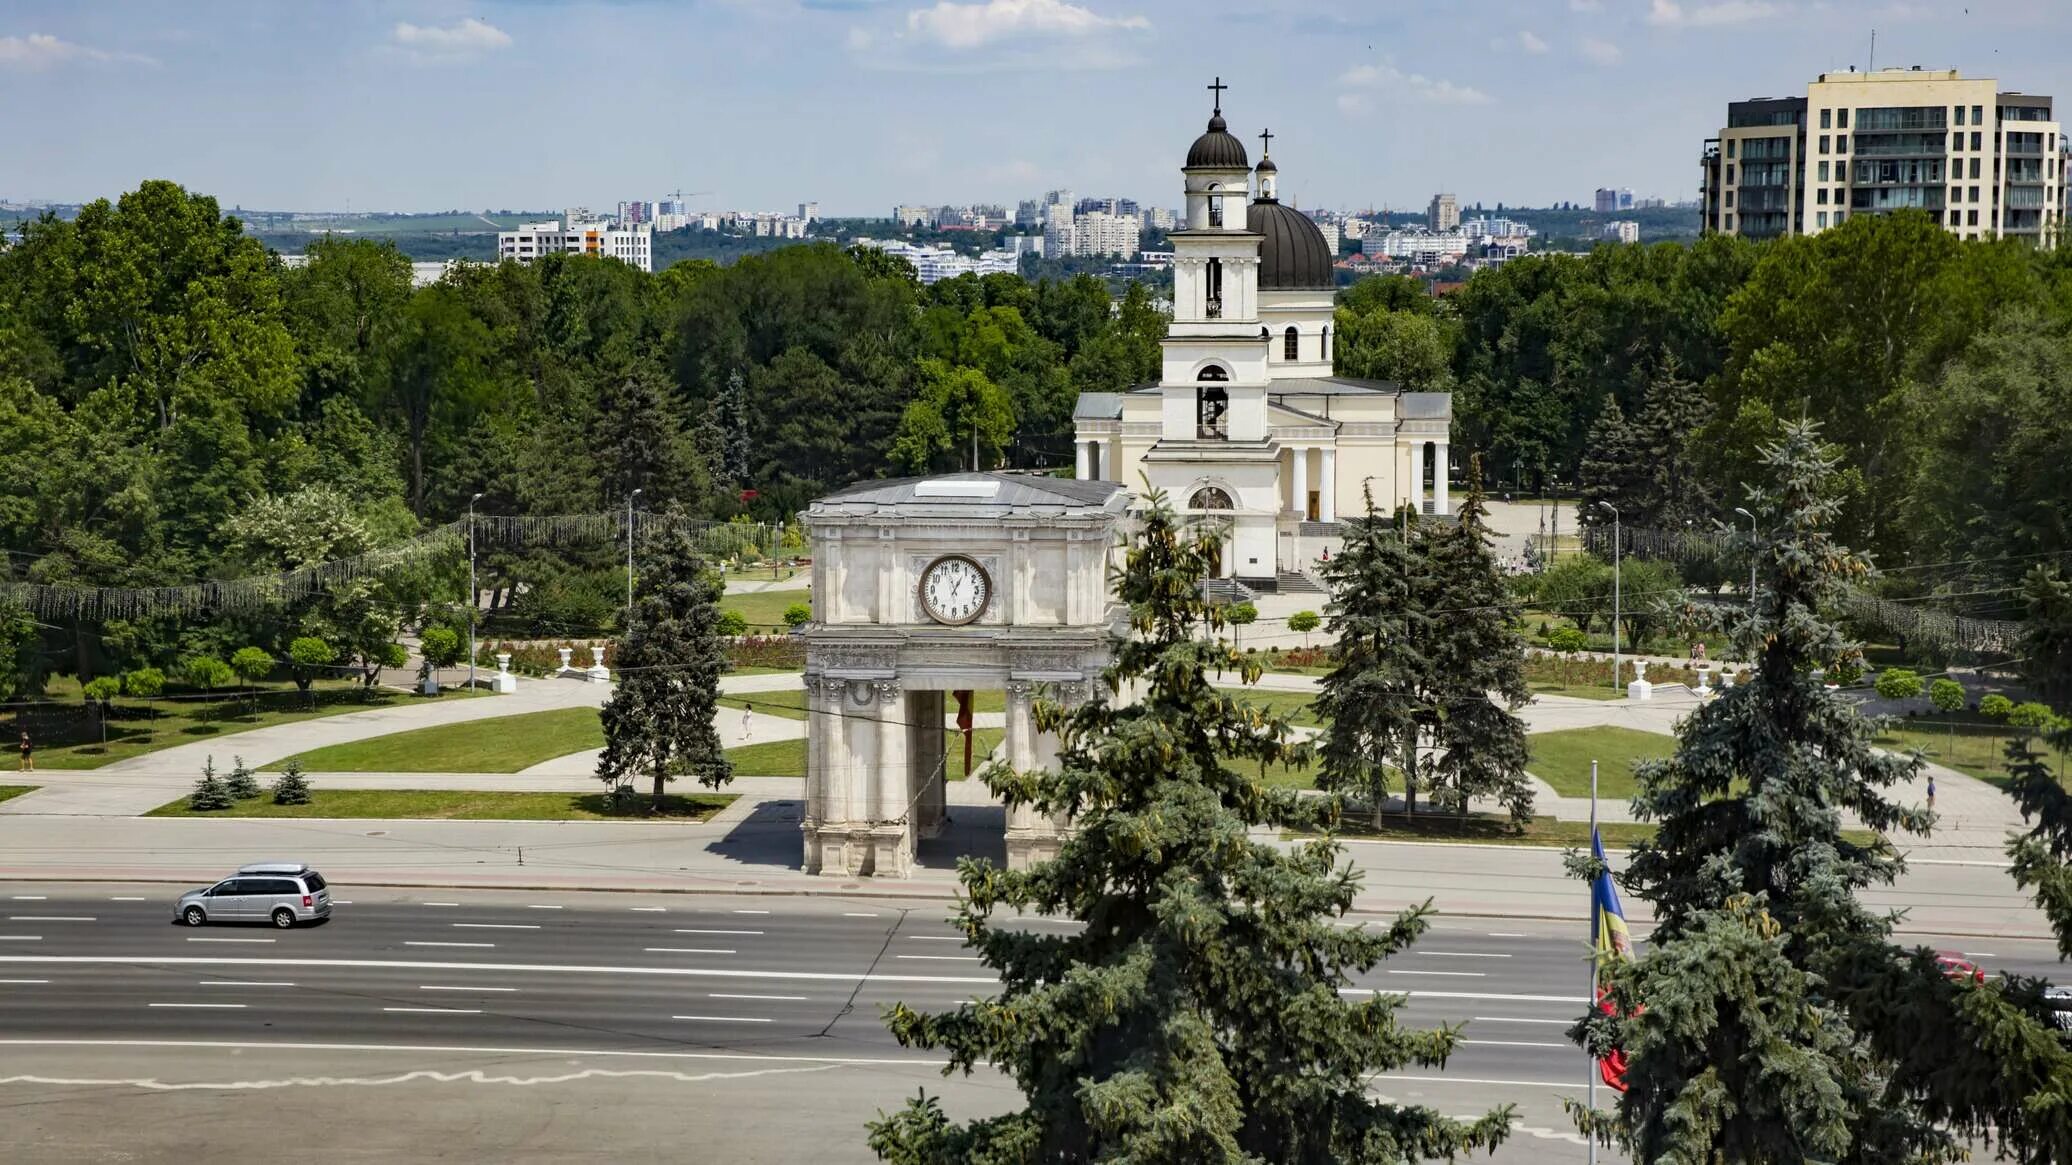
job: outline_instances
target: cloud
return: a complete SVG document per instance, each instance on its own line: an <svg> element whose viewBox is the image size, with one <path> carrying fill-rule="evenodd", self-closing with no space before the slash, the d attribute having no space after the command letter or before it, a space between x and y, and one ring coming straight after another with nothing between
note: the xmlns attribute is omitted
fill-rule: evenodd
<svg viewBox="0 0 2072 1165"><path fill-rule="evenodd" d="M454 56L507 47L513 42L508 34L479 18L469 17L447 27L417 25L399 21L392 31L392 39L396 45L419 53L442 56Z"/></svg>
<svg viewBox="0 0 2072 1165"><path fill-rule="evenodd" d="M48 34L33 33L25 36L0 36L0 68L40 69L75 62L156 64L152 58L135 53L107 51L66 41Z"/></svg>
<svg viewBox="0 0 2072 1165"><path fill-rule="evenodd" d="M1616 44L1596 38L1584 38L1579 42L1578 51L1585 59L1594 64L1607 67L1617 64L1622 58L1622 52Z"/></svg>
<svg viewBox="0 0 2072 1165"><path fill-rule="evenodd" d="M987 0L983 3L958 3L942 0L932 8L909 11L906 22L907 30L916 36L956 50L974 49L1008 40L1034 37L1083 38L1113 31L1140 31L1150 28L1149 21L1140 15L1109 17L1064 0Z"/></svg>
<svg viewBox="0 0 2072 1165"><path fill-rule="evenodd" d="M1521 46L1525 52L1536 55L1547 53L1550 47L1546 41L1529 30L1520 30L1518 37Z"/></svg>
<svg viewBox="0 0 2072 1165"><path fill-rule="evenodd" d="M1478 89L1448 81L1405 72L1389 64L1356 66L1340 76L1339 84L1349 90L1338 97L1338 108L1346 114L1363 114L1374 111L1376 96L1430 104L1459 105L1484 105L1493 103L1493 98Z"/></svg>
<svg viewBox="0 0 2072 1165"><path fill-rule="evenodd" d="M1673 0L1653 0L1646 20L1651 24L1664 27L1712 27L1757 21L1780 15L1783 10L1781 6L1768 0L1720 0L1714 3L1693 5L1687 8Z"/></svg>

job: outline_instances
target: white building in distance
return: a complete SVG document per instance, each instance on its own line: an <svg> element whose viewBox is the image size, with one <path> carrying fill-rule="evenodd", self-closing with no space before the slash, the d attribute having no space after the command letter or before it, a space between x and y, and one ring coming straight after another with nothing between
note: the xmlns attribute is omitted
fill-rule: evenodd
<svg viewBox="0 0 2072 1165"><path fill-rule="evenodd" d="M1055 213L1047 223L1044 233L1044 257L1048 259L1110 255L1124 257L1134 254L1138 249L1142 225L1139 215L1094 211L1069 217Z"/></svg>
<svg viewBox="0 0 2072 1165"><path fill-rule="evenodd" d="M567 220L553 220L524 224L515 230L498 232L498 259L530 263L545 255L556 253L585 254L618 259L645 272L652 272L652 224L620 225L577 208L570 210Z"/></svg>
<svg viewBox="0 0 2072 1165"><path fill-rule="evenodd" d="M1019 272L1020 249L1003 249L989 250L974 258L962 255L949 248L916 245L899 240L883 240L856 238L853 244L879 250L905 259L914 266L920 282L925 285L966 274L1015 274ZM1010 242L1026 242L1034 240L1011 239Z"/></svg>
<svg viewBox="0 0 2072 1165"><path fill-rule="evenodd" d="M1638 221L1623 220L1606 223L1602 229L1602 234L1605 239L1623 243L1638 243L1640 234Z"/></svg>

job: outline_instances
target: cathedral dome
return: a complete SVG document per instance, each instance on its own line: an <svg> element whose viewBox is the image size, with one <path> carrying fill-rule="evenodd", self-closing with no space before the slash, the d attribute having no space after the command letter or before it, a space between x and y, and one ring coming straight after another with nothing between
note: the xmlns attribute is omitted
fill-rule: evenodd
<svg viewBox="0 0 2072 1165"><path fill-rule="evenodd" d="M1247 230L1262 235L1258 286L1262 290L1330 290L1335 288L1335 259L1318 226L1305 215L1276 201L1260 200L1250 204L1247 214Z"/></svg>
<svg viewBox="0 0 2072 1165"><path fill-rule="evenodd" d="M1206 132L1193 143L1187 155L1185 166L1189 168L1228 168L1241 169L1250 168L1244 145L1227 131L1227 124L1219 111L1209 120Z"/></svg>

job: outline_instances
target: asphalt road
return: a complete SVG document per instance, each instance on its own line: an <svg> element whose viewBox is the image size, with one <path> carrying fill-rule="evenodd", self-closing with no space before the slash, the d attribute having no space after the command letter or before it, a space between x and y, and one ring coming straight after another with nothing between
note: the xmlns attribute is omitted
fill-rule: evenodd
<svg viewBox="0 0 2072 1165"><path fill-rule="evenodd" d="M942 904L822 898L333 889L338 906L331 923L283 932L261 925L176 926L166 887L8 884L0 888L0 1088L0 1106L50 1089L127 1094L178 1084L233 1112L241 1095L278 1078L365 1083L363 1069L467 1071L516 1062L582 1065L577 1075L658 1069L677 1080L644 1081L671 1113L700 1108L712 1119L793 1098L770 1122L768 1138L728 1121L734 1160L792 1160L798 1134L842 1149L821 1160L865 1159L860 1120L926 1085L966 1116L1014 1103L1000 1080L939 1083L935 1057L898 1047L881 1025L880 1008L895 1001L935 1010L989 991L993 980L948 925ZM1443 1071L1411 1069L1375 1081L1381 1092L1462 1115L1517 1100L1525 1135L1499 1159L1581 1160L1558 1102L1582 1093L1586 1063L1561 1033L1583 1007L1586 953L1580 925L1442 918L1412 950L1359 979L1356 989L1406 993L1403 1019L1418 1026L1465 1022L1466 1043ZM2050 945L2028 940L1953 940L1938 944L1965 951L1992 970L2055 973ZM82 1133L80 1159L173 1157L172 1143L93 1140L114 1132ZM599 1115L593 1146L630 1134L625 1123ZM361 1089L345 1104L380 1107L379 1090ZM423 1118L448 1137L451 1106ZM767 1095L740 1078L778 1074ZM539 1078L522 1074L537 1101L550 1106ZM274 1135L262 1122L253 1132L255 1153ZM69 1132L52 1128L56 1158ZM447 1144L458 1160L475 1141ZM825 1105L797 1103L806 1096L839 1098ZM1032 929L1071 925L1034 918ZM554 1076L553 1089L584 1087Z"/></svg>

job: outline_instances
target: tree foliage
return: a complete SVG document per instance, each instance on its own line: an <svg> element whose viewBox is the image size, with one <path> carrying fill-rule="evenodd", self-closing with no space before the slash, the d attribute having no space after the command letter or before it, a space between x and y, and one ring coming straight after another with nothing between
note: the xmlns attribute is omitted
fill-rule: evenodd
<svg viewBox="0 0 2072 1165"><path fill-rule="evenodd" d="M886 1021L903 1044L946 1051L951 1072L997 1064L1023 1090L1023 1108L956 1124L926 1095L871 1124L871 1145L883 1159L906 1162L1092 1160L1162 1162L1389 1162L1444 1157L1495 1145L1508 1132L1506 1109L1469 1123L1379 1100L1368 1089L1373 1074L1408 1064L1441 1064L1458 1042L1452 1030L1416 1032L1397 1025L1398 997L1342 998L1347 976L1407 947L1425 927L1426 909L1411 909L1382 931L1332 925L1352 905L1355 883L1334 842L1309 841L1287 850L1249 838L1252 826L1315 827L1329 820L1332 804L1265 787L1243 763L1283 763L1301 755L1284 722L1213 686L1218 672L1257 678L1258 666L1213 635L1220 617L1199 592L1216 547L1213 535L1189 535L1160 497L1131 541L1115 583L1134 623L1091 701L1071 709L1039 703L1038 725L1060 734L1059 772L990 772L985 780L1005 801L1076 821L1057 858L1020 872L965 858L958 921L982 961L1001 975L1002 994L935 1015L896 1005ZM1038 934L992 921L1003 908L1074 918L1087 924L1080 932ZM1111 703L1104 693L1138 685L1143 697L1127 707Z"/></svg>

